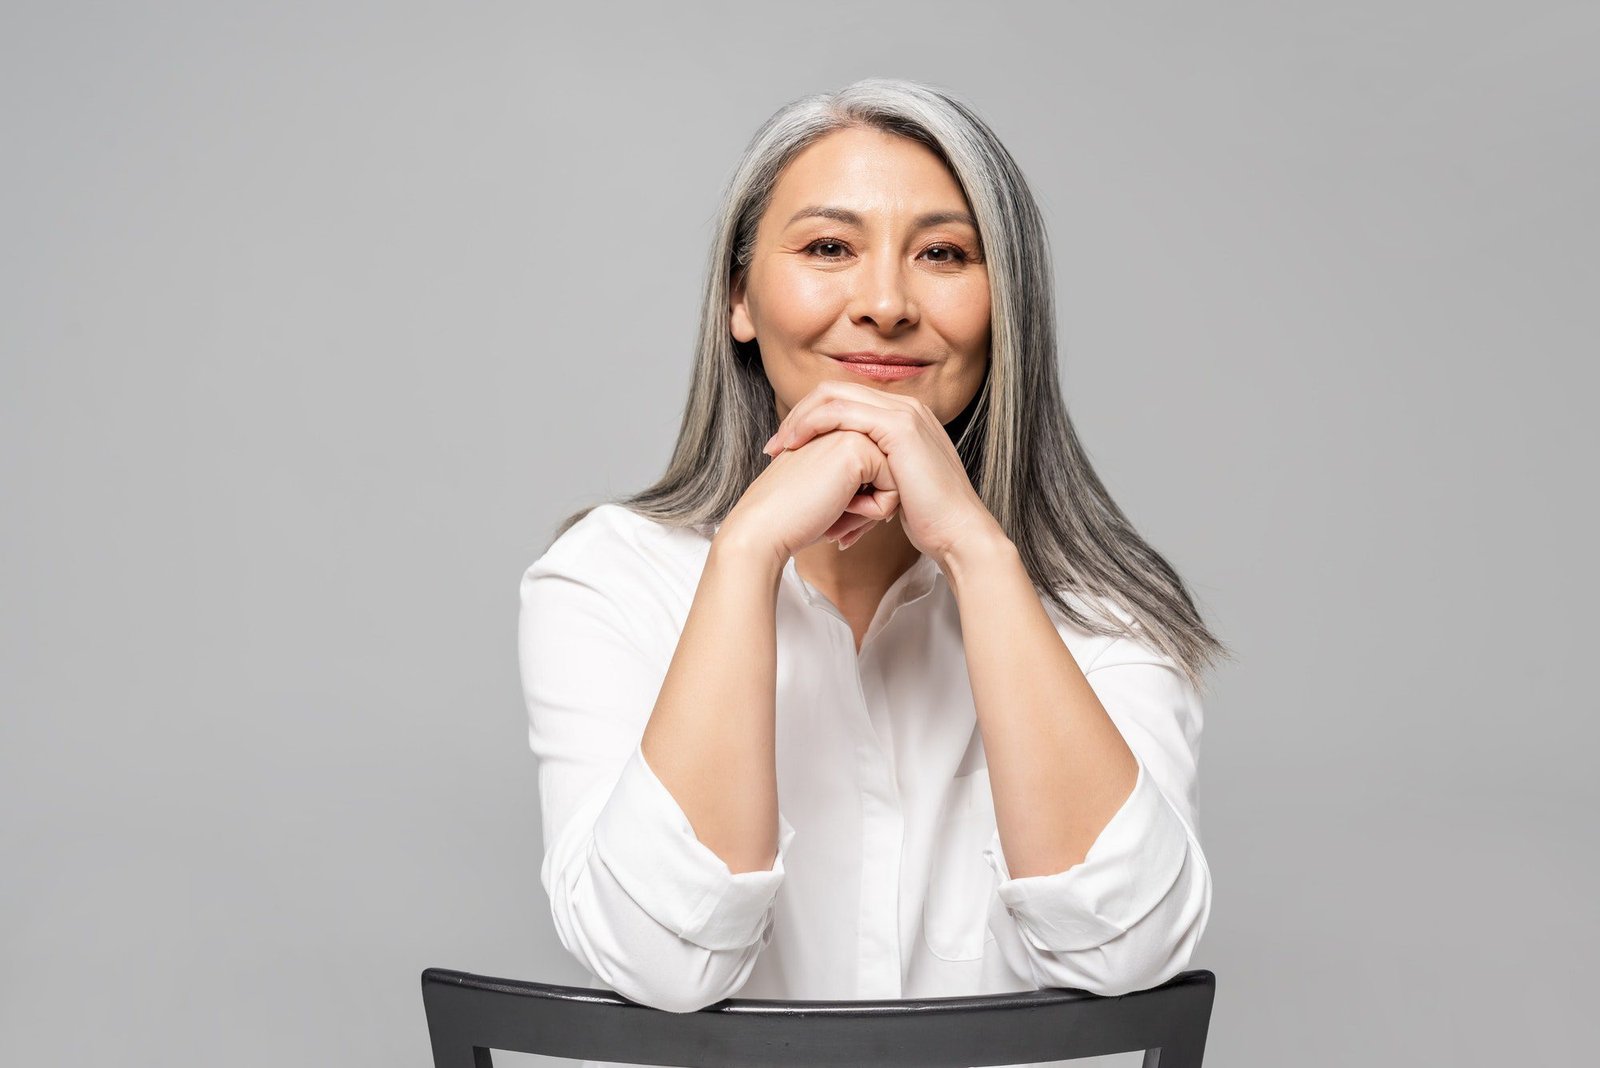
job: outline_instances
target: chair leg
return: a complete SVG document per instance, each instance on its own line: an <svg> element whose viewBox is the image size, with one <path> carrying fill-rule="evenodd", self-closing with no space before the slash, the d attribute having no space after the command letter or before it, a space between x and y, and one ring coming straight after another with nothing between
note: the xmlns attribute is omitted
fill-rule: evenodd
<svg viewBox="0 0 1600 1068"><path fill-rule="evenodd" d="M1170 1042L1164 1046L1146 1050L1143 1059L1142 1068L1202 1068L1205 1040L1204 1032L1197 1040L1189 1039Z"/></svg>
<svg viewBox="0 0 1600 1068"><path fill-rule="evenodd" d="M472 1046L464 1042L446 1041L434 1041L433 1046L433 1060L435 1068L493 1068L492 1052L490 1048L484 1047Z"/></svg>

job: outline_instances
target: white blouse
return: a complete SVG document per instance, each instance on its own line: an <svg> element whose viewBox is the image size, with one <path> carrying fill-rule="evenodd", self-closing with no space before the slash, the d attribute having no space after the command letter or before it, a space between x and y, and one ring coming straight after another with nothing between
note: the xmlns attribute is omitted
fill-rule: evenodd
<svg viewBox="0 0 1600 1068"><path fill-rule="evenodd" d="M559 940L601 985L637 1002L672 1012L692 1012L730 996L789 999L903 999L1071 987L1109 996L1158 985L1186 968L1209 920L1212 883L1197 833L1197 774L1203 709L1196 690L1172 660L1140 641L1083 632L1041 597L1063 640L1139 763L1136 786L1080 863L1058 873L1011 879L1000 842L954 595L935 560L925 554L887 590L857 652L849 623L830 601L801 578L791 558L783 570L776 607L776 760L780 814L777 856L770 870L735 873L697 838L683 811L644 759L640 744L706 562L710 539L603 503L564 533L521 577L518 646L531 749L537 758L545 854L540 872Z"/></svg>

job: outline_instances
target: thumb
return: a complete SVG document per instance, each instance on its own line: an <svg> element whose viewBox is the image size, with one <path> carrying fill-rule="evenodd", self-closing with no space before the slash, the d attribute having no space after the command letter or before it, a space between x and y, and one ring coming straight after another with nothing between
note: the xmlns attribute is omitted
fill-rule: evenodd
<svg viewBox="0 0 1600 1068"><path fill-rule="evenodd" d="M899 494L897 490L889 489L877 489L869 485L854 496L846 507L847 511L877 520L888 520L899 511Z"/></svg>

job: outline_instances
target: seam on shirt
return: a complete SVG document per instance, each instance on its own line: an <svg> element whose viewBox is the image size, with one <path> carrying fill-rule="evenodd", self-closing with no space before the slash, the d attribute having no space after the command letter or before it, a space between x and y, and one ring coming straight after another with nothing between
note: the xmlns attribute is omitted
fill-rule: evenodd
<svg viewBox="0 0 1600 1068"><path fill-rule="evenodd" d="M1124 635L1110 635L1110 641L1090 660L1089 665L1083 668L1083 672L1086 676L1096 668L1099 663L1111 649L1116 647L1121 642L1129 639Z"/></svg>

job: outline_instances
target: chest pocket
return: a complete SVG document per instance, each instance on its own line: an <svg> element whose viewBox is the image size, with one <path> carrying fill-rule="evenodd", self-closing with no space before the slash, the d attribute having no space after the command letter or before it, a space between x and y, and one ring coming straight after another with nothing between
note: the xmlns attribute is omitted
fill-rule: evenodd
<svg viewBox="0 0 1600 1068"><path fill-rule="evenodd" d="M932 865L923 911L924 941L935 956L948 961L968 961L982 958L988 941L995 937L988 931L987 914L997 877L982 856L995 829L989 771L984 767L955 779L937 823L931 849Z"/></svg>

